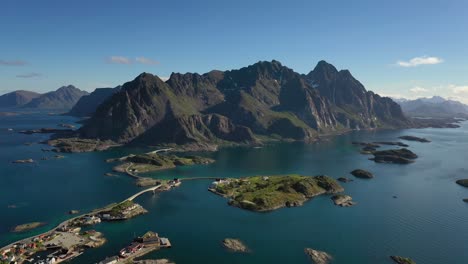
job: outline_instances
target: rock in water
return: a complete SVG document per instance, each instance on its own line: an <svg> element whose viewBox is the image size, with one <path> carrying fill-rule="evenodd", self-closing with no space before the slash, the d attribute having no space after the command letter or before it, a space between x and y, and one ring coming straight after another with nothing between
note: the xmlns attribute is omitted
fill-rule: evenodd
<svg viewBox="0 0 468 264"><path fill-rule="evenodd" d="M332 256L325 252L316 250L309 248L305 248L305 252L310 258L313 264L326 264L330 263L333 259Z"/></svg>
<svg viewBox="0 0 468 264"><path fill-rule="evenodd" d="M431 142L431 141L425 138L421 138L413 136L402 136L398 138L409 141L416 141L424 143L428 143Z"/></svg>
<svg viewBox="0 0 468 264"><path fill-rule="evenodd" d="M234 252L248 252L249 250L245 244L243 244L243 242L238 239L231 238L227 238L222 241L224 247Z"/></svg>
<svg viewBox="0 0 468 264"><path fill-rule="evenodd" d="M412 260L412 259L399 256L390 256L390 257L395 263L400 264L415 264L417 263Z"/></svg>
<svg viewBox="0 0 468 264"><path fill-rule="evenodd" d="M468 187L468 179L459 179L461 180L457 180L456 183L464 187Z"/></svg>
<svg viewBox="0 0 468 264"><path fill-rule="evenodd" d="M374 177L372 173L361 169L356 169L351 172L352 175L358 178L370 179Z"/></svg>
<svg viewBox="0 0 468 264"><path fill-rule="evenodd" d="M339 195L333 195L331 199L333 200L334 204L343 207L349 207L355 205L356 203L352 201L352 197L347 195L337 194Z"/></svg>
<svg viewBox="0 0 468 264"><path fill-rule="evenodd" d="M468 198L466 198L462 200L465 202L468 203Z"/></svg>
<svg viewBox="0 0 468 264"><path fill-rule="evenodd" d="M25 159L23 160L16 160L11 163L34 163L34 160L32 159Z"/></svg>
<svg viewBox="0 0 468 264"><path fill-rule="evenodd" d="M378 163L386 163L407 164L412 163L418 157L415 153L405 148L401 148L403 149L394 149L379 151L371 152L375 156L369 160L373 160Z"/></svg>

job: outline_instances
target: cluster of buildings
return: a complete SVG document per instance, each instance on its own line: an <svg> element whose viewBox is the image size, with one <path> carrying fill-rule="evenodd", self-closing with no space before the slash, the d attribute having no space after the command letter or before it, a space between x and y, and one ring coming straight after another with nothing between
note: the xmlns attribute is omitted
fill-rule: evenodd
<svg viewBox="0 0 468 264"><path fill-rule="evenodd" d="M7 263L12 264L20 263L36 254L37 252L46 248L45 244L55 238L56 234L51 234L47 235L43 234L33 238L29 241L25 242L19 242L14 244L10 247L5 249L0 252L0 263ZM54 259L53 262L51 263L55 263Z"/></svg>
<svg viewBox="0 0 468 264"><path fill-rule="evenodd" d="M231 182L231 180L229 179L216 178L214 182L212 182L209 188L210 189L215 190L218 185L223 184L227 184Z"/></svg>
<svg viewBox="0 0 468 264"><path fill-rule="evenodd" d="M167 182L167 183L169 186L170 187L178 187L181 183L181 182L178 178L174 178L174 179Z"/></svg>
<svg viewBox="0 0 468 264"><path fill-rule="evenodd" d="M171 244L168 238L158 237L160 236L156 233L149 231L144 236L136 238L130 245L120 250L118 256L109 257L98 263L101 264L113 264L118 263L121 261L126 260L140 256L148 253L154 250L161 248L170 248Z"/></svg>

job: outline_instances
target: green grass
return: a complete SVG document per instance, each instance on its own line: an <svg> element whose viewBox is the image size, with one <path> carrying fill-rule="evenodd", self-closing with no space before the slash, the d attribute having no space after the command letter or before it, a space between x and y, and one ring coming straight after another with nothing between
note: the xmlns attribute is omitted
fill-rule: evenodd
<svg viewBox="0 0 468 264"><path fill-rule="evenodd" d="M220 184L214 189L219 193L232 199L229 204L246 209L257 211L266 211L271 210L289 205L299 205L308 199L324 193L335 193L343 190L341 186L333 179L326 176L319 176L313 177L297 175L287 175L283 176L271 176L267 179L262 176L248 177L250 178L231 180L231 183Z"/></svg>

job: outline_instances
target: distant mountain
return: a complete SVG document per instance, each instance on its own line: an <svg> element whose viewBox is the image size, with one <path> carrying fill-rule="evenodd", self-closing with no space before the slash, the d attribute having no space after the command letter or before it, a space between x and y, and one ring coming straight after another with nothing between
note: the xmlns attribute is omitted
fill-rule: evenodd
<svg viewBox="0 0 468 264"><path fill-rule="evenodd" d="M69 112L66 114L72 116L83 117L92 115L95 111L98 106L112 95L120 90L121 86L118 86L114 88L97 88L91 93L87 95L82 96Z"/></svg>
<svg viewBox="0 0 468 264"><path fill-rule="evenodd" d="M21 107L27 108L50 109L71 109L77 102L81 97L89 93L81 90L71 85L61 87L55 91L49 92L41 95L33 99L28 103Z"/></svg>
<svg viewBox="0 0 468 264"><path fill-rule="evenodd" d="M468 117L468 106L460 102L452 100L448 100L443 98L439 96L435 96L430 98L421 98L414 100L409 100L399 101L403 111L407 115L413 117Z"/></svg>
<svg viewBox="0 0 468 264"><path fill-rule="evenodd" d="M34 92L22 90L18 90L18 91L11 92L0 96L0 107L16 107L24 105L28 103L33 99L39 97L41 94Z"/></svg>
<svg viewBox="0 0 468 264"><path fill-rule="evenodd" d="M178 144L240 142L255 142L267 138L278 138L300 140L314 140L319 134L334 133L347 130L386 127L408 127L411 123L403 114L399 105L389 98L382 97L369 91L346 70L339 71L332 65L322 61L308 75L301 75L277 61L264 61L238 70L224 71L212 71L202 75L194 73L179 74L174 72L166 82L151 74L144 73L123 85L121 90L99 106L96 111L80 130L81 136L91 138L109 139L121 143L137 142L147 144Z"/></svg>

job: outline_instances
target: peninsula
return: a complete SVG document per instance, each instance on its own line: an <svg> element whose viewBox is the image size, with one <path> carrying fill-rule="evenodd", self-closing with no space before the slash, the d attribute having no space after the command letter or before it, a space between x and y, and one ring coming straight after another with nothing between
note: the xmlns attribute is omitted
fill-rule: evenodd
<svg viewBox="0 0 468 264"><path fill-rule="evenodd" d="M229 198L229 205L248 210L262 212L275 210L284 207L289 207L300 206L306 201L316 196L324 194L333 194L344 191L337 181L327 176L318 176L284 175L282 176L258 176L235 179L218 179L209 187L209 191L224 197Z"/></svg>

